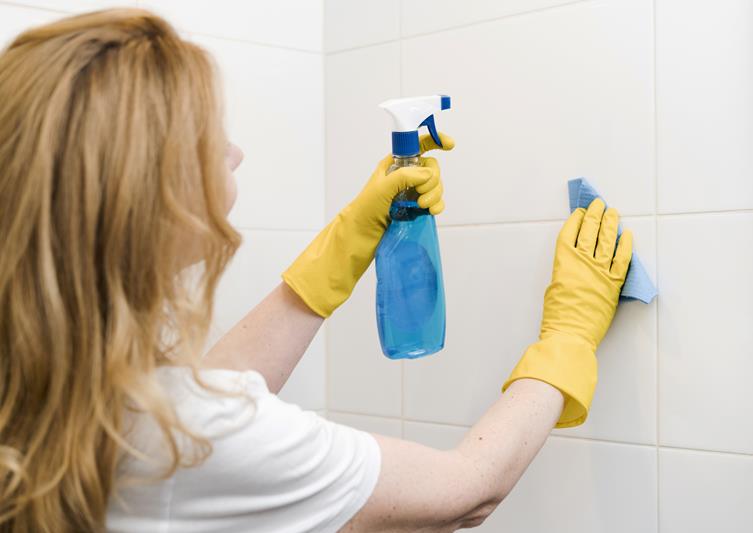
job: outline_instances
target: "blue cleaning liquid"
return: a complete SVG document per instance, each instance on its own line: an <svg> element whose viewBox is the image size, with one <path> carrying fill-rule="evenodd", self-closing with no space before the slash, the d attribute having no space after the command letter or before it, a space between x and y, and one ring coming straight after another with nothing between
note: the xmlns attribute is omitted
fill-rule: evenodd
<svg viewBox="0 0 753 533"><path fill-rule="evenodd" d="M391 359L416 358L436 353L444 347L445 337L445 301L440 254L435 220L428 210L420 208L415 201L396 201L391 205L390 214L392 220L377 249L376 256L377 287L376 296L377 325L383 353Z"/></svg>

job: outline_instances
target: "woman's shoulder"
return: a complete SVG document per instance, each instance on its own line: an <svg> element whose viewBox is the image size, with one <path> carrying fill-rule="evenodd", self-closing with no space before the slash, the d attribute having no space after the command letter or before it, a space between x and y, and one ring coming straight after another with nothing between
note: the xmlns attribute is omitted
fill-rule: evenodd
<svg viewBox="0 0 753 533"><path fill-rule="evenodd" d="M200 369L194 370L189 367L175 366L166 366L158 368L156 378L170 399L180 419L186 426L211 438L220 437L225 433L243 426L258 417L260 411L275 397L268 389L265 378L258 372L252 370L246 371L238 371L222 369Z"/></svg>
<svg viewBox="0 0 753 533"><path fill-rule="evenodd" d="M156 370L158 380L165 389L177 394L194 396L200 398L213 398L222 393L234 394L241 393L257 397L270 394L266 381L263 375L254 370L240 371L216 368L199 368L195 370L186 366L161 366Z"/></svg>

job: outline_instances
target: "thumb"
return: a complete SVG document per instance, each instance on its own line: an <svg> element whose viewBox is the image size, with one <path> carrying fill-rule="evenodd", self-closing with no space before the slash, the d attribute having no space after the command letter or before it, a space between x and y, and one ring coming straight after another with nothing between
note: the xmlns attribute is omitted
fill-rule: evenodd
<svg viewBox="0 0 753 533"><path fill-rule="evenodd" d="M419 150L421 154L423 154L428 151L439 149L446 151L452 150L455 146L455 142L453 138L447 134L442 132L438 132L442 146L439 146L429 134L422 135L419 140Z"/></svg>

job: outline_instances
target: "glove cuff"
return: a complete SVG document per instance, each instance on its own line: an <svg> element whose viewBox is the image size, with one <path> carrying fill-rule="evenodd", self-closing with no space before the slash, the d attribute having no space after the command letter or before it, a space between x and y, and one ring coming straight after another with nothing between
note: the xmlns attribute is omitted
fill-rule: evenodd
<svg viewBox="0 0 753 533"><path fill-rule="evenodd" d="M558 389L564 395L564 407L560 418L556 425L557 428L573 427L581 424L586 420L597 382L597 362L593 348L590 344L575 337L563 335L554 335L541 340L531 345L526 351L503 386L503 392L516 380L526 378L535 379L545 382Z"/></svg>
<svg viewBox="0 0 753 533"><path fill-rule="evenodd" d="M306 304L312 311L325 318L329 317L350 295L358 281L373 259L376 247L381 237L382 231L360 226L349 206L337 215L315 238L282 275L284 281Z"/></svg>

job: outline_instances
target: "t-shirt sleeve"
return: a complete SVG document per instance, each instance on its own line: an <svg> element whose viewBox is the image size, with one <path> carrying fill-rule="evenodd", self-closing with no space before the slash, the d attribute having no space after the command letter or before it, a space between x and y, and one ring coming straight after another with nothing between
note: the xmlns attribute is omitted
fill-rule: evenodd
<svg viewBox="0 0 753 533"><path fill-rule="evenodd" d="M194 383L188 386L178 403L179 414L191 428L211 439L213 452L201 466L179 470L174 480L170 514L176 531L198 520L210 524L215 520L229 531L296 531L336 532L350 520L367 501L377 482L381 460L379 446L370 434L328 421L315 413L284 402L268 391L263 377L255 372L237 372L215 370L202 373L209 385L236 393L233 397L211 393Z"/></svg>

